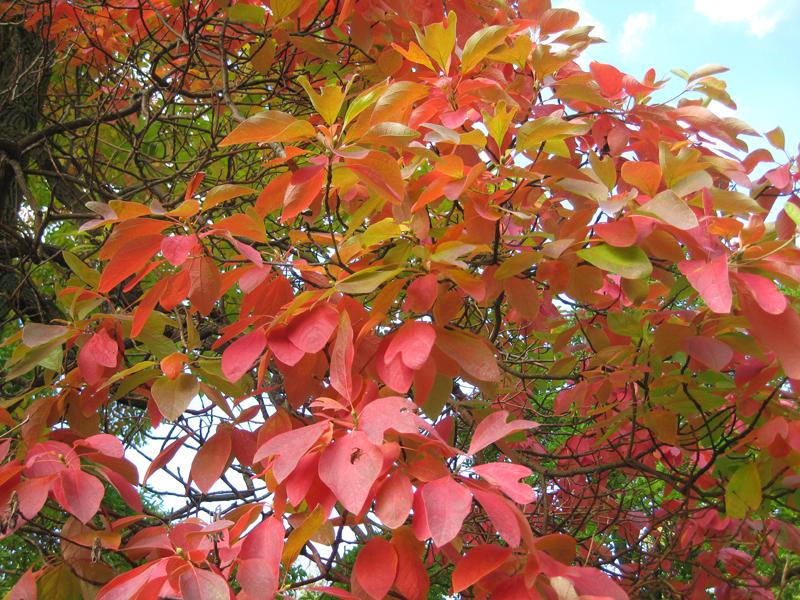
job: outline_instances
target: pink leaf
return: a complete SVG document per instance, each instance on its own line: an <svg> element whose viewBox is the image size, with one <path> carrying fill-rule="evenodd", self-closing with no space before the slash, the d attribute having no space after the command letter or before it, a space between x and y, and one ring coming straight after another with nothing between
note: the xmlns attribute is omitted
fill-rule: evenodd
<svg viewBox="0 0 800 600"><path fill-rule="evenodd" d="M731 312L732 300L732 292L730 284L727 257L724 253L707 262L702 260L682 261L678 266L689 282L698 292L708 307L716 313L725 314Z"/></svg>
<svg viewBox="0 0 800 600"><path fill-rule="evenodd" d="M398 355L406 367L413 370L418 370L425 364L433 347L436 337L436 331L430 324L416 321L404 323L393 335L384 355L384 362L392 362Z"/></svg>
<svg viewBox="0 0 800 600"><path fill-rule="evenodd" d="M397 471L383 482L376 496L375 513L384 525L390 529L396 529L404 524L410 513L413 500L413 490L410 480L404 473Z"/></svg>
<svg viewBox="0 0 800 600"><path fill-rule="evenodd" d="M270 517L259 524L245 537L239 556L240 561L237 573L237 580L247 598L271 598L278 589L280 581L280 565L281 555L284 544L284 529L277 517Z"/></svg>
<svg viewBox="0 0 800 600"><path fill-rule="evenodd" d="M328 421L321 421L311 425L276 435L270 439L257 450L253 459L255 464L271 456L277 456L272 465L273 474L279 484L290 475L300 460L319 439L329 426Z"/></svg>
<svg viewBox="0 0 800 600"><path fill-rule="evenodd" d="M267 341L266 336L262 330L255 330L237 339L226 348L222 355L221 368L223 373L228 380L232 382L238 381L252 366L255 361L258 360L266 347Z"/></svg>
<svg viewBox="0 0 800 600"><path fill-rule="evenodd" d="M365 406L359 416L359 426L374 444L383 444L385 431L391 429L399 433L418 434L421 427L426 429L427 425L423 419L416 414L417 406L407 398L396 396L388 396L374 400Z"/></svg>
<svg viewBox="0 0 800 600"><path fill-rule="evenodd" d="M742 309L749 322L748 327L765 351L772 352L777 356L786 375L793 379L800 379L800 317L790 306L778 316L764 311L757 302L745 294L741 298Z"/></svg>
<svg viewBox="0 0 800 600"><path fill-rule="evenodd" d="M523 430L538 427L538 423L526 420L517 420L510 422L506 422L509 414L506 410L500 410L491 414L482 421L477 427L473 436L468 452L468 454L474 454L482 449L511 434Z"/></svg>
<svg viewBox="0 0 800 600"><path fill-rule="evenodd" d="M330 377L331 386L343 396L347 401L353 401L353 381L352 372L354 356L353 331L347 310L342 310L339 321L338 330L331 352Z"/></svg>
<svg viewBox="0 0 800 600"><path fill-rule="evenodd" d="M56 500L69 512L85 524L97 513L104 495L104 487L98 479L78 469L68 469L63 471L57 480L53 490Z"/></svg>
<svg viewBox="0 0 800 600"><path fill-rule="evenodd" d="M774 282L768 278L753 274L747 273L738 273L734 276L741 283L740 292L742 288L754 298L764 312L774 315L780 315L785 311L788 305L787 298L777 288Z"/></svg>
<svg viewBox="0 0 800 600"><path fill-rule="evenodd" d="M371 599L380 600L386 597L394 582L397 570L398 557L393 546L386 540L382 538L373 538L362 548L357 557L353 569L352 578Z"/></svg>
<svg viewBox="0 0 800 600"><path fill-rule="evenodd" d="M111 368L117 365L119 349L116 341L110 337L106 329L99 329L83 346L79 352L77 360L80 373L88 384L95 385L102 380L104 368Z"/></svg>
<svg viewBox="0 0 800 600"><path fill-rule="evenodd" d="M465 486L456 483L450 476L446 476L428 483L422 489L421 494L427 520L427 525L434 543L438 547L442 547L456 537L460 531L464 520L471 511L472 501L472 494Z"/></svg>
<svg viewBox="0 0 800 600"><path fill-rule="evenodd" d="M332 305L323 303L293 319L287 329L287 339L298 348L307 353L316 353L324 348L339 323L339 313Z"/></svg>
<svg viewBox="0 0 800 600"><path fill-rule="evenodd" d="M515 547L519 546L522 537L519 520L512 504L496 493L477 489L473 489L474 496L484 510L497 531L504 540L508 543L510 547Z"/></svg>
<svg viewBox="0 0 800 600"><path fill-rule="evenodd" d="M497 487L518 504L527 504L535 500L535 491L528 485L518 481L523 478L528 477L533 473L530 469L524 466L511 463L496 462L472 466L472 470L489 483Z"/></svg>
<svg viewBox="0 0 800 600"><path fill-rule="evenodd" d="M322 455L319 465L319 477L335 495L345 509L354 514L360 513L369 494L371 488L380 473L383 462L383 456L379 447L373 444L362 431L354 431L334 441Z"/></svg>
<svg viewBox="0 0 800 600"><path fill-rule="evenodd" d="M692 336L683 340L682 345L683 349L694 359L698 361L708 368L715 371L721 371L729 364L733 357L733 350L725 343L717 339L703 336Z"/></svg>

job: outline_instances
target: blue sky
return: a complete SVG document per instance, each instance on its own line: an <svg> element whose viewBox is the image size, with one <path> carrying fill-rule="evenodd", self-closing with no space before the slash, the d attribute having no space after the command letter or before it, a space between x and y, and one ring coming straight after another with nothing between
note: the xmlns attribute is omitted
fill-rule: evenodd
<svg viewBox="0 0 800 600"><path fill-rule="evenodd" d="M577 10L582 16L582 23L596 26L595 32L608 43L590 47L586 53L589 59L612 64L639 78L652 66L660 77L667 76L677 79L669 70L678 67L690 72L705 64L719 64L731 68L720 77L728 82L728 90L738 107L737 116L762 133L780 125L786 134L787 150L793 155L800 139L800 115L797 110L800 99L800 72L797 68L797 41L800 35L800 0L553 0L553 5ZM717 111L722 117L730 114L723 107ZM753 141L751 147L763 144Z"/></svg>

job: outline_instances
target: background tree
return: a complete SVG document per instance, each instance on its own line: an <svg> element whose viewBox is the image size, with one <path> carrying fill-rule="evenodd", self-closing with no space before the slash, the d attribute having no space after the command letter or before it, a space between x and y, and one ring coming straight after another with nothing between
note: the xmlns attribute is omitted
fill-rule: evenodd
<svg viewBox="0 0 800 600"><path fill-rule="evenodd" d="M736 118L720 118L707 108L712 99L732 106L717 65L684 74L685 91L670 101L657 100L664 83L652 70L639 79L607 64L575 62L596 39L574 11L551 8L547 0L508 3L375 1L17 2L0 4L0 115L5 378L0 416L0 501L4 537L40 540L42 554L33 561L12 550L5 567L20 578L10 598L246 598L317 593L360 598L424 598L444 574L464 598L787 597L800 573L796 508L800 438L795 380L800 378L800 323L792 290L798 281L796 169L779 128L765 135L776 151L749 150L744 137L759 135ZM141 504L147 490L186 502L174 510ZM149 452L148 472L139 474L129 457ZM156 471L174 485L153 490L147 482Z"/></svg>

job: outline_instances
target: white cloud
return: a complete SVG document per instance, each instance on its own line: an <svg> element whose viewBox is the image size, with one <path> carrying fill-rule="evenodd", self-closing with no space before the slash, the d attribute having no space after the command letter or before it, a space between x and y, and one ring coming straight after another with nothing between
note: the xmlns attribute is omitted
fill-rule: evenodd
<svg viewBox="0 0 800 600"><path fill-rule="evenodd" d="M623 56L629 57L641 50L644 45L645 37L648 32L655 24L656 18L653 13L645 12L639 12L628 15L624 23L619 44L620 51Z"/></svg>
<svg viewBox="0 0 800 600"><path fill-rule="evenodd" d="M595 27L591 34L596 37L606 38L607 31L603 23L588 11L583 0L557 0L553 2L553 6L559 8L564 8L572 10L579 13L580 17L579 26L589 25Z"/></svg>
<svg viewBox="0 0 800 600"><path fill-rule="evenodd" d="M713 22L720 23L737 23L746 24L749 33L758 37L762 37L773 31L783 15L782 8L795 0L694 0L694 9L708 18Z"/></svg>

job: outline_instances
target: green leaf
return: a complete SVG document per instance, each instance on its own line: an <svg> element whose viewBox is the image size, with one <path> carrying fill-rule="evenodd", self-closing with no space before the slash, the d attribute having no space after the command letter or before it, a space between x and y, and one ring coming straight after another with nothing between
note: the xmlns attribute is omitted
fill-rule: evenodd
<svg viewBox="0 0 800 600"><path fill-rule="evenodd" d="M725 494L726 512L729 517L741 519L746 517L749 512L759 508L762 501L761 479L757 467L753 462L739 468L729 479Z"/></svg>
<svg viewBox="0 0 800 600"><path fill-rule="evenodd" d="M586 134L592 127L592 123L579 123L567 121L551 116L546 116L526 122L517 130L517 150L525 150L535 148L548 140Z"/></svg>
<svg viewBox="0 0 800 600"><path fill-rule="evenodd" d="M612 247L606 244L601 244L578 251L577 255L591 264L601 269L621 276L627 279L637 279L648 277L652 271L652 265L646 254L639 248L635 246L623 248Z"/></svg>
<svg viewBox="0 0 800 600"><path fill-rule="evenodd" d="M341 292L349 294L365 294L373 291L386 281L394 277L403 270L399 268L379 266L377 267L368 267L349 276L336 284L336 288Z"/></svg>
<svg viewBox="0 0 800 600"><path fill-rule="evenodd" d="M699 79L713 75L720 74L729 71L729 68L720 65L711 64L705 65L695 70L687 79L687 83L690 83Z"/></svg>
<svg viewBox="0 0 800 600"><path fill-rule="evenodd" d="M796 225L800 225L800 208L796 205L788 201L784 208L784 210L788 216L792 219Z"/></svg>
<svg viewBox="0 0 800 600"><path fill-rule="evenodd" d="M83 596L79 579L64 562L54 568L50 569L36 580L37 598L46 598L50 600L82 600Z"/></svg>
<svg viewBox="0 0 800 600"><path fill-rule="evenodd" d="M83 281L95 288L99 283L101 277L99 272L91 268L75 255L69 251L65 250L62 255L68 267Z"/></svg>
<svg viewBox="0 0 800 600"><path fill-rule="evenodd" d="M227 8L226 12L229 19L233 21L258 25L263 25L265 22L266 9L259 6L247 4L237 4Z"/></svg>

